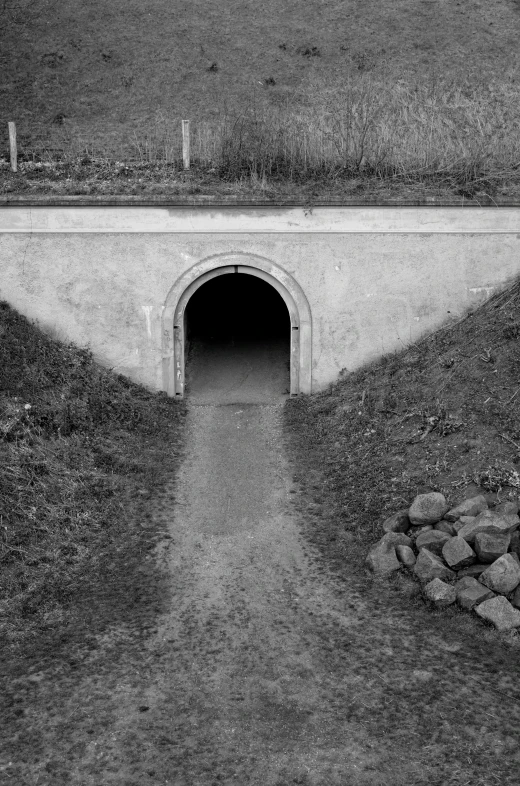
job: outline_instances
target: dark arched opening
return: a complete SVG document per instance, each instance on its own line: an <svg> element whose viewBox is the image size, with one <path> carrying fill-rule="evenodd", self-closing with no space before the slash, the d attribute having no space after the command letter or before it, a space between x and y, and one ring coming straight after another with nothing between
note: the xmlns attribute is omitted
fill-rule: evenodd
<svg viewBox="0 0 520 786"><path fill-rule="evenodd" d="M288 395L290 388L290 340L291 326L289 313L286 304L274 287L257 276L239 273L225 273L205 282L191 297L186 308L185 327L187 363L187 393L193 401L227 403L271 401Z"/></svg>

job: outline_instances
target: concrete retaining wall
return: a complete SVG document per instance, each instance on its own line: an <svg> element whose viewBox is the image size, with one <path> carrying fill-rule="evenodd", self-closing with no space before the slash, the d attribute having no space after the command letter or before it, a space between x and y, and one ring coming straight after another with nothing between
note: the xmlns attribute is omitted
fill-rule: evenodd
<svg viewBox="0 0 520 786"><path fill-rule="evenodd" d="M300 390L318 390L335 380L342 369L352 370L365 362L402 347L475 306L520 273L520 207L320 207L309 210L299 207L94 207L10 206L0 208L0 297L60 339L90 346L98 361L150 387L175 393L173 323L183 284L197 278L198 273L220 266L242 265L264 270L289 290L301 291L311 312L307 348L298 348L303 376L308 363L309 381Z"/></svg>

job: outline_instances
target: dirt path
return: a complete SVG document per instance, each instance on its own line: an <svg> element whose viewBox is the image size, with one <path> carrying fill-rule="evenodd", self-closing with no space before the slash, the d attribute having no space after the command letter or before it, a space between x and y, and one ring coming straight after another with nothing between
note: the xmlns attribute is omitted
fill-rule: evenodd
<svg viewBox="0 0 520 786"><path fill-rule="evenodd" d="M171 610L164 618L157 636L147 644L152 666L148 677L132 690L124 684L111 693L111 703L119 710L109 738L93 741L89 753L77 768L71 784L94 783L84 775L103 758L102 783L213 784L344 783L347 776L357 776L375 757L363 726L349 722L342 700L346 683L338 691L338 675L329 669L330 644L323 637L322 619L348 630L361 623L360 617L336 603L323 576L306 553L290 508L290 486L281 441L281 405L237 405L233 406L192 406L189 416L189 449L178 486L182 491L172 511L162 510L170 519L171 538L162 555L171 573Z"/></svg>
<svg viewBox="0 0 520 786"><path fill-rule="evenodd" d="M502 667L490 671L474 640L441 627L428 612L387 602L384 588L364 598L350 580L343 582L329 572L301 535L300 490L292 483L283 434L283 397L274 390L274 404L189 404L187 450L178 481L151 503L151 514L167 534L153 557L169 576L167 608L156 627L141 630L115 629L100 642L78 672L60 680L71 688L59 708L53 703L51 682L36 675L46 716L27 717L26 732L30 744L31 720L38 727L40 756L1 772L23 786L141 786L145 784L183 786L406 786L487 786L517 783L520 717L517 703L509 700L519 670L505 651Z"/></svg>

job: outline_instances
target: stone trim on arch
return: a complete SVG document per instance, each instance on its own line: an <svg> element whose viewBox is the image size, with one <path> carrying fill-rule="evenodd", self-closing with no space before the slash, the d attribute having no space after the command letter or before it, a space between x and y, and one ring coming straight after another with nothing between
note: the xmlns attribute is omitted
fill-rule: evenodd
<svg viewBox="0 0 520 786"><path fill-rule="evenodd" d="M163 308L162 319L163 390L171 396L183 397L185 385L185 310L190 298L199 287L216 276L237 273L243 273L259 277L274 287L280 294L287 306L291 322L290 373L290 394L311 393L312 359L312 327L309 303L301 287L291 275L271 261L258 255L238 252L219 254L204 259L182 274L169 291Z"/></svg>

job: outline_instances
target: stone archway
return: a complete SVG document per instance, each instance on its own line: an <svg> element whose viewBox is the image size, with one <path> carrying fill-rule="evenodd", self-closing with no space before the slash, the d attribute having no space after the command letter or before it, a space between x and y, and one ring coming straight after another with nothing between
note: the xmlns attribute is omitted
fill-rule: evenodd
<svg viewBox="0 0 520 786"><path fill-rule="evenodd" d="M171 396L183 397L185 388L185 310L191 297L204 283L220 275L239 273L252 275L262 279L275 288L283 299L288 309L291 327L290 348L290 394L311 393L312 328L310 308L304 292L292 276L269 260L253 254L241 253L228 253L208 257L188 270L175 282L166 299L162 314L163 390Z"/></svg>

